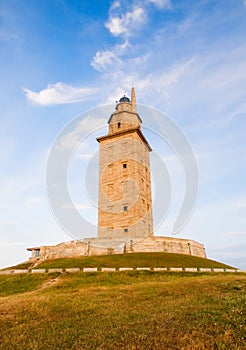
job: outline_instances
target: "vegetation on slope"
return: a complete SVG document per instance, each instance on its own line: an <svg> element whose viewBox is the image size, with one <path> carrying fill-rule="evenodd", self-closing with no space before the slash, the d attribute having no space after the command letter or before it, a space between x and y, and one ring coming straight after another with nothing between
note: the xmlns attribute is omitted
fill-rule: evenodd
<svg viewBox="0 0 246 350"><path fill-rule="evenodd" d="M47 268L45 269L54 268L91 267L134 267L132 268L141 267L190 267L213 268L231 268L230 266L208 259L187 255L180 254L164 253L129 253L131 254L126 254L94 256L87 257L58 259L48 260L39 264L36 268Z"/></svg>
<svg viewBox="0 0 246 350"><path fill-rule="evenodd" d="M42 274L38 276L36 275L26 274L22 275L18 274L16 275L11 275L7 276L3 275L0 275L0 297L3 297L11 295L24 293L32 291L42 286L43 283L49 281L50 279L50 275L44 274Z"/></svg>
<svg viewBox="0 0 246 350"><path fill-rule="evenodd" d="M144 271L129 271L131 272L99 273L83 273L52 275L0 276L0 349L48 349L52 350L69 349L75 350L116 349L170 349L174 350L187 349L201 350L214 349L228 349L232 350L245 349L246 276L242 274L218 274L164 273ZM19 283L27 287L19 291ZM6 288L10 289L6 297Z"/></svg>
<svg viewBox="0 0 246 350"><path fill-rule="evenodd" d="M19 268L20 270L24 269L28 269L32 267L33 265L33 263L28 261L26 262L25 262L18 264L14 266L8 267L1 270L5 270L12 269L18 270Z"/></svg>

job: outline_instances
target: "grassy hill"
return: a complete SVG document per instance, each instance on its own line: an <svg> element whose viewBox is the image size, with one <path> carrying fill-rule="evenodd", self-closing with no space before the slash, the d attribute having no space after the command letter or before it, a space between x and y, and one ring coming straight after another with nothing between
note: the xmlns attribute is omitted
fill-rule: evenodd
<svg viewBox="0 0 246 350"><path fill-rule="evenodd" d="M245 349L246 277L243 273L211 274L181 273L138 271L117 272L60 274L33 274L0 276L0 349L31 350L36 349L61 350L65 349L80 350L94 349L109 350L114 349L129 350L135 349L188 350L227 349L234 350Z"/></svg>
<svg viewBox="0 0 246 350"><path fill-rule="evenodd" d="M117 268L122 267L134 267L132 268L141 267L187 267L210 268L232 268L232 267L216 261L212 260L188 255L167 253L130 253L132 254L127 254L95 256L75 258L68 258L48 260L40 263L35 268L43 268L47 269L52 268L95 267L113 267ZM10 268L15 269L25 269L31 267L31 263L24 263Z"/></svg>

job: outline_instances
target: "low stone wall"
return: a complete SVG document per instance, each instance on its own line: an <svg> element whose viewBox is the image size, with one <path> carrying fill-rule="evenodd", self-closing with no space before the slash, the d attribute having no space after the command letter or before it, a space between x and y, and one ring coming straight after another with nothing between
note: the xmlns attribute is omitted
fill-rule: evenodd
<svg viewBox="0 0 246 350"><path fill-rule="evenodd" d="M160 236L151 236L143 240L132 245L132 252L166 252L171 253L191 255L206 258L206 254L205 250L204 245L195 241L186 239L166 237Z"/></svg>
<svg viewBox="0 0 246 350"><path fill-rule="evenodd" d="M33 274L54 273L54 272L61 273L78 273L82 272L86 273L97 272L107 272L142 271L165 272L198 272L202 273L207 272L219 273L223 272L228 273L246 273L246 271L237 269L210 268L194 268L196 267L190 268L172 267L166 268L168 267L156 267L152 268L148 267L136 267L138 268L126 267L114 268L104 267L100 268L94 267L85 267L83 268L69 268L61 269L63 268L55 269L48 269L16 270L0 270L0 275L8 275L25 274L29 273Z"/></svg>
<svg viewBox="0 0 246 350"><path fill-rule="evenodd" d="M159 236L150 236L140 241L133 240L126 243L122 241L104 241L100 239L94 238L77 241L64 242L54 246L44 246L40 247L40 253L39 260L44 261L48 259L66 258L86 256L106 255L113 254L118 254L138 252L166 252L171 253L191 255L206 258L205 250L203 244L197 242L192 240Z"/></svg>
<svg viewBox="0 0 246 350"><path fill-rule="evenodd" d="M44 246L40 247L40 255L39 259L40 261L44 261L49 259L66 258L85 256L88 255L88 244L83 242L84 241L69 241L71 242L66 242L53 246Z"/></svg>

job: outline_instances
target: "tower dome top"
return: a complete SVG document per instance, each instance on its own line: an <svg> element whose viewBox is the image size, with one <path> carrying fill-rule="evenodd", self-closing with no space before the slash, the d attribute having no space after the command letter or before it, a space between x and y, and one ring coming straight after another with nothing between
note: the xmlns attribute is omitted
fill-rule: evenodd
<svg viewBox="0 0 246 350"><path fill-rule="evenodd" d="M125 96L121 97L119 101L120 103L125 102L130 102L130 99L124 95Z"/></svg>

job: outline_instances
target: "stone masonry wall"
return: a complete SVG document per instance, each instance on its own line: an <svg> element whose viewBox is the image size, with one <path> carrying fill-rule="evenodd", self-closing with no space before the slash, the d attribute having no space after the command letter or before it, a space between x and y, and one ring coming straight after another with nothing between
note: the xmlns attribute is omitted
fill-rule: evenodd
<svg viewBox="0 0 246 350"><path fill-rule="evenodd" d="M108 246L103 246L103 244L95 239L83 241L74 241L62 243L55 246L44 246L40 248L40 260L43 261L48 259L65 258L86 256L129 253L138 252L164 252L182 254L197 256L207 258L203 244L197 242L192 240L177 238L155 236L151 236L141 241L131 244L124 244L124 242L112 242L111 246L109 242Z"/></svg>
<svg viewBox="0 0 246 350"><path fill-rule="evenodd" d="M192 255L201 257L206 258L206 253L203 244L197 242L193 240L184 239L158 236L152 236L147 238L142 241L133 244L132 248L132 252L165 252Z"/></svg>

